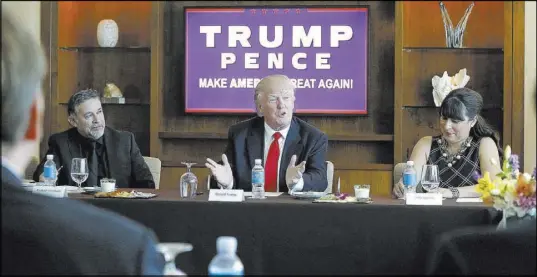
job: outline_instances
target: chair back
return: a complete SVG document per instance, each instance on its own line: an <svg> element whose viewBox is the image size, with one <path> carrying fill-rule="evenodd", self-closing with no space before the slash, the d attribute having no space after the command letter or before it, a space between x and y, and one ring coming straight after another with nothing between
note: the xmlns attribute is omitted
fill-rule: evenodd
<svg viewBox="0 0 537 277"><path fill-rule="evenodd" d="M157 158L144 156L143 158L148 166L153 177L155 184L155 189L159 189L160 178L161 172L161 160Z"/></svg>
<svg viewBox="0 0 537 277"><path fill-rule="evenodd" d="M393 185L397 184L402 176L406 163L399 163L394 167L393 174Z"/></svg>
<svg viewBox="0 0 537 277"><path fill-rule="evenodd" d="M327 179L328 183L325 193L332 193L333 189L334 170L334 164L330 161L326 161L327 169Z"/></svg>

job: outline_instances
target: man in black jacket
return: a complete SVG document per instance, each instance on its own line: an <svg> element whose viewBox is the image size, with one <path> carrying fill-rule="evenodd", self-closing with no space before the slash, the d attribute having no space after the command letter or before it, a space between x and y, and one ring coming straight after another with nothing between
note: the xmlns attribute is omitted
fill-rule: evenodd
<svg viewBox="0 0 537 277"><path fill-rule="evenodd" d="M155 188L155 184L151 173L140 152L132 133L124 131L118 131L105 126L104 112L101 105L99 93L94 90L88 89L77 92L71 97L68 104L68 121L74 127L66 131L51 135L49 139L49 147L47 154L53 154L57 168L63 166L58 175L57 185L76 185L71 179L70 173L72 158L87 158L89 173L87 181L82 186L98 187L102 178L115 178L117 187L132 188ZM42 180L43 168L46 159L46 154L33 175L35 181Z"/></svg>
<svg viewBox="0 0 537 277"><path fill-rule="evenodd" d="M23 29L24 23L2 8L2 68L1 137L2 157L1 188L2 252L1 275L98 275L103 274L126 275L163 275L164 259L156 248L156 237L152 231L126 218L82 202L63 198L52 198L31 193L22 188L21 179L25 168L38 148L42 137L43 96L40 90L42 79L45 73L45 58L39 44L28 30Z"/></svg>

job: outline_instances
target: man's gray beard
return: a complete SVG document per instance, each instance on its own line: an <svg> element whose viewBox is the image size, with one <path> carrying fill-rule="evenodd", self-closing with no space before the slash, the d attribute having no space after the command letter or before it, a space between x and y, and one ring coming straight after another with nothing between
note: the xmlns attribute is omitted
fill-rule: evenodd
<svg viewBox="0 0 537 277"><path fill-rule="evenodd" d="M92 139L96 140L103 136L104 134L104 129L103 132L94 131L96 132L90 131L89 134L90 135Z"/></svg>

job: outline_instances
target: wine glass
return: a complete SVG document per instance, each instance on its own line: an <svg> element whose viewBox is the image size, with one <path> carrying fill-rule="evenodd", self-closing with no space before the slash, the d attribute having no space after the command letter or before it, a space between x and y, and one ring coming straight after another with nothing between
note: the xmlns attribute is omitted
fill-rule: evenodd
<svg viewBox="0 0 537 277"><path fill-rule="evenodd" d="M197 188L198 180L196 176L191 170L191 166L197 164L195 163L182 162L180 163L186 165L187 169L187 172L186 172L181 176L180 181L180 194L181 198L194 198L196 194L197 190Z"/></svg>
<svg viewBox="0 0 537 277"><path fill-rule="evenodd" d="M78 189L78 191L82 191L81 184L86 181L89 175L87 160L86 158L74 158L72 159L71 168L71 177L73 181L77 183Z"/></svg>
<svg viewBox="0 0 537 277"><path fill-rule="evenodd" d="M158 243L157 248L159 252L163 254L166 263L164 269L164 274L162 274L166 276L170 276L187 275L176 267L175 260L178 254L191 251L194 247L190 244L186 243Z"/></svg>
<svg viewBox="0 0 537 277"><path fill-rule="evenodd" d="M421 184L423 189L428 192L436 192L438 189L440 184L440 180L438 172L438 166L436 165L424 165L423 168Z"/></svg>

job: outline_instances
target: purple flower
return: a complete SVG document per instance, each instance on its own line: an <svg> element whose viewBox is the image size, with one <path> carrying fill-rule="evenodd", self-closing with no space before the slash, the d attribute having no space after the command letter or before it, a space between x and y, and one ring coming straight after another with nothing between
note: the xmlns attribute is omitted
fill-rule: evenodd
<svg viewBox="0 0 537 277"><path fill-rule="evenodd" d="M531 196L526 196L520 195L517 201L518 206L526 210L528 210L536 207L536 197L535 195Z"/></svg>
<svg viewBox="0 0 537 277"><path fill-rule="evenodd" d="M519 159L518 155L514 154L512 154L509 159L509 163L513 171L519 171L520 167Z"/></svg>
<svg viewBox="0 0 537 277"><path fill-rule="evenodd" d="M482 177L478 171L477 170L472 173L472 177L477 183L479 179L482 178Z"/></svg>

